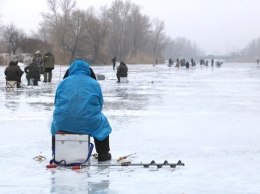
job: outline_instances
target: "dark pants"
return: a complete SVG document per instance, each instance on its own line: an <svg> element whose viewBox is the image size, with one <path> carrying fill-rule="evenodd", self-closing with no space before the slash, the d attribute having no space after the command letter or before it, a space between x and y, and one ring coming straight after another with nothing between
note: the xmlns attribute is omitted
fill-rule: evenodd
<svg viewBox="0 0 260 194"><path fill-rule="evenodd" d="M17 88L21 88L21 81L17 81Z"/></svg>
<svg viewBox="0 0 260 194"><path fill-rule="evenodd" d="M39 78L35 77L33 79L33 85L36 86L38 85L38 79ZM28 84L26 85L30 85L30 81L31 77L30 78L27 74L26 77Z"/></svg>
<svg viewBox="0 0 260 194"><path fill-rule="evenodd" d="M51 82L52 80L52 72L51 71L49 72L44 72L44 82Z"/></svg>
<svg viewBox="0 0 260 194"><path fill-rule="evenodd" d="M52 80L52 72L53 68L46 68L44 71L44 82L51 82Z"/></svg>
<svg viewBox="0 0 260 194"><path fill-rule="evenodd" d="M102 141L100 141L94 138L94 140L96 151L99 154L105 154L109 152L110 151L109 142L109 136ZM55 150L55 136L52 136L52 150Z"/></svg>
<svg viewBox="0 0 260 194"><path fill-rule="evenodd" d="M41 78L41 74L43 74L43 71L42 66L38 66L38 70L40 74L38 78L38 81L41 81L40 76Z"/></svg>

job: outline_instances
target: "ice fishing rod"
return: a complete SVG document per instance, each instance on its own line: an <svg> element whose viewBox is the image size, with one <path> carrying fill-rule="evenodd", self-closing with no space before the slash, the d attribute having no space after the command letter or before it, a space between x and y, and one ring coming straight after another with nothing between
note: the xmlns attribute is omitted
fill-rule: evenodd
<svg viewBox="0 0 260 194"><path fill-rule="evenodd" d="M130 156L135 154L137 153L132 153L134 154L131 154L124 156L118 158L117 161L117 162L121 162L120 161L125 159Z"/></svg>
<svg viewBox="0 0 260 194"><path fill-rule="evenodd" d="M135 154L137 153L132 153L134 154L131 154L124 156L118 158L117 161L117 162L121 162L120 161L125 159L130 156ZM95 153L90 156L92 156L96 159L98 159L98 153Z"/></svg>

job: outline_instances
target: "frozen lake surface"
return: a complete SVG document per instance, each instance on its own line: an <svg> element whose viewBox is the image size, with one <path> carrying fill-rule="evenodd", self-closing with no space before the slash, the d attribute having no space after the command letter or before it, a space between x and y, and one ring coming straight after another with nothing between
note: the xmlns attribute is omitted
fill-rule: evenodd
<svg viewBox="0 0 260 194"><path fill-rule="evenodd" d="M164 65L128 65L129 71L129 82L118 84L112 66L91 66L96 74L104 74L107 79L99 81L103 90L104 102L103 112L107 117L113 129L109 139L113 160L128 154L137 153L129 158L134 162L162 162L166 159L173 164L179 160L185 163L185 167L179 166L175 169L168 167L157 168L129 167L89 167L75 171L68 169L45 169L51 157L51 141L50 126L52 119L54 97L57 86L66 71L67 67L56 65L52 83L39 82L39 86L24 88L6 92L4 72L5 67L1 66L0 82L1 86L0 99L0 166L1 170L0 183L0 193L107 193L112 194L131 193L180 193L206 193L260 193L260 67L252 63L224 63L222 67L202 67L198 65L194 68L187 69L183 68L178 69ZM32 159L39 154L45 156L47 160L40 162ZM27 83L23 74L23 84Z"/></svg>

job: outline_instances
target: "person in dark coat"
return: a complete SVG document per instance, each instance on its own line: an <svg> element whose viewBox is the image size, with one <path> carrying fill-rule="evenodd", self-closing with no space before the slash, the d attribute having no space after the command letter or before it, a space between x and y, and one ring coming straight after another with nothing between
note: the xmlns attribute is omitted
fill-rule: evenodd
<svg viewBox="0 0 260 194"><path fill-rule="evenodd" d="M43 60L42 59L42 55L40 51L39 50L35 52L33 56L32 63L36 63L38 68L38 71L41 73L39 74L43 74L43 69L42 64ZM37 81L42 81L40 79L40 75L39 77L39 80Z"/></svg>
<svg viewBox="0 0 260 194"><path fill-rule="evenodd" d="M18 64L17 60L16 62L11 61L8 66L5 70L4 73L6 77L6 81L17 81L17 87L20 88L21 82L21 78L24 72L22 71L18 65Z"/></svg>
<svg viewBox="0 0 260 194"><path fill-rule="evenodd" d="M43 57L43 64L42 62L44 75L44 81L42 82L51 82L52 78L52 71L54 68L55 59L53 55L49 52L47 52Z"/></svg>
<svg viewBox="0 0 260 194"><path fill-rule="evenodd" d="M172 66L173 65L173 61L170 57L168 66Z"/></svg>
<svg viewBox="0 0 260 194"><path fill-rule="evenodd" d="M188 69L190 65L188 61L185 63L185 67Z"/></svg>
<svg viewBox="0 0 260 194"><path fill-rule="evenodd" d="M214 64L214 59L212 59L211 61L211 65L213 68Z"/></svg>
<svg viewBox="0 0 260 194"><path fill-rule="evenodd" d="M115 56L112 60L113 66L113 70L115 70L116 62L116 58Z"/></svg>
<svg viewBox="0 0 260 194"><path fill-rule="evenodd" d="M127 77L128 75L128 68L126 64L122 61L117 69L117 73L116 74L118 81L119 83L120 81L120 77Z"/></svg>
<svg viewBox="0 0 260 194"><path fill-rule="evenodd" d="M40 79L40 74L39 69L36 63L32 63L30 64L24 68L25 74L26 72L26 76L28 83L29 86L30 84L30 80L32 77L33 81L33 82L35 86L38 85L39 77Z"/></svg>
<svg viewBox="0 0 260 194"><path fill-rule="evenodd" d="M24 73L24 71L22 71L22 70L18 64L18 61L15 61L14 64L19 70L20 72L20 78L18 82L18 86L20 89L21 85L21 78Z"/></svg>
<svg viewBox="0 0 260 194"><path fill-rule="evenodd" d="M175 67L178 67L178 69L180 65L179 58L176 59L176 63Z"/></svg>

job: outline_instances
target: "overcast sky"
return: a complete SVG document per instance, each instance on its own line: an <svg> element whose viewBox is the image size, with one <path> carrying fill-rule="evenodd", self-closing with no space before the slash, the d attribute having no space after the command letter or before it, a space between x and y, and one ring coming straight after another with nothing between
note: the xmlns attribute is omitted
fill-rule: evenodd
<svg viewBox="0 0 260 194"><path fill-rule="evenodd" d="M167 35L173 38L180 37L185 37L196 43L203 50L208 54L227 54L227 52L235 52L245 47L252 39L260 37L260 0L132 0L130 1L143 7L142 13L147 15L152 19L157 17L165 22ZM24 29L26 33L30 33L33 30L37 29L39 23L42 19L40 13L47 10L47 0L0 0L0 5L1 23L8 24L13 23L18 27ZM91 6L97 9L104 5L110 6L113 1L111 0L77 0L77 6L81 9L85 9Z"/></svg>

